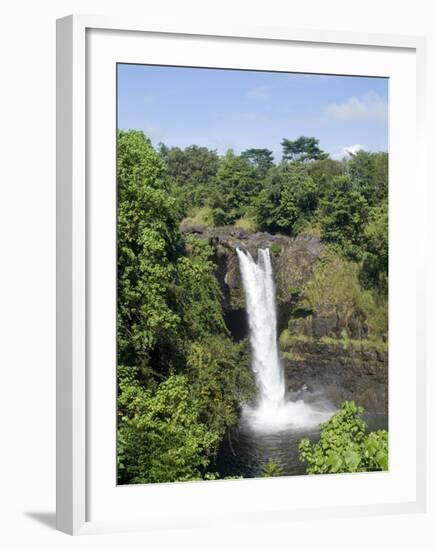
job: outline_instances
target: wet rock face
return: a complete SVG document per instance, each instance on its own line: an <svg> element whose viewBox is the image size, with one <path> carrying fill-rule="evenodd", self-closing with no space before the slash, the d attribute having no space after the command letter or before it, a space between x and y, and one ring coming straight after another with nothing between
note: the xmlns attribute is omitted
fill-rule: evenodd
<svg viewBox="0 0 437 550"><path fill-rule="evenodd" d="M313 269L321 254L323 246L319 240L314 238L299 237L295 239L281 235L273 235L261 232L254 233L240 228L227 227L183 226L181 232L195 235L205 240L213 247L218 268L217 274L222 293L222 306L226 320L231 331L238 339L247 335L247 327L244 294L236 251L236 247L249 251L256 258L258 248L269 248L271 255L275 281L278 312L278 327L280 331L286 327L296 301L296 290L306 284L312 275Z"/></svg>
<svg viewBox="0 0 437 550"><path fill-rule="evenodd" d="M295 341L283 350L282 362L288 390L293 393L300 391L302 387L310 388L310 393L317 394L320 390L325 398L338 408L343 400L352 400L364 407L366 411L387 414L388 410L388 352L369 348L369 346L346 345L339 343L327 343L313 338L307 341Z"/></svg>

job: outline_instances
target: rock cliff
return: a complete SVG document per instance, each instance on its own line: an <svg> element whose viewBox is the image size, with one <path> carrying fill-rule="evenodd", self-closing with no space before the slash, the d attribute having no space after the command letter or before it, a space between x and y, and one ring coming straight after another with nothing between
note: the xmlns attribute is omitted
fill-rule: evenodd
<svg viewBox="0 0 437 550"><path fill-rule="evenodd" d="M222 306L226 323L234 338L238 340L247 337L248 329L243 288L235 248L246 249L255 257L259 248L270 248L274 273L277 299L278 333L282 335L280 343L283 364L289 391L299 393L304 387L307 399L311 399L311 392L317 392L323 387L325 397L337 406L342 400L353 399L370 411L386 412L388 399L387 388L388 357L386 346L369 342L366 318L360 310L348 312L347 323L341 313L346 306L340 302L330 312L309 308L302 299L303 290L313 276L314 271L322 256L324 245L319 239L311 237L291 237L260 232L253 232L233 227L213 227L186 225L182 227L182 233L193 234L206 241L212 246L217 267L217 275L222 293Z"/></svg>
<svg viewBox="0 0 437 550"><path fill-rule="evenodd" d="M278 311L278 322L280 330L286 327L293 308L296 304L296 290L302 288L310 278L315 264L319 258L324 245L317 239L300 237L295 239L289 237L261 232L256 233L233 227L183 226L183 233L193 234L207 241L213 248L218 269L218 277L222 293L222 307L233 334L238 337L245 337L247 330L245 323L246 314L243 288L235 248L241 248L247 250L256 258L257 248L270 248L276 288ZM237 324L244 324L244 328L233 325Z"/></svg>

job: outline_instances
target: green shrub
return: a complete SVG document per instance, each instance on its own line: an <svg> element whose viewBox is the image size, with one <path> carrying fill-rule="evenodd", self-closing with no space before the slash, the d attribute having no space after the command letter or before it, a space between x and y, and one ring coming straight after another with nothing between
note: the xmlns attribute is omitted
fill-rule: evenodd
<svg viewBox="0 0 437 550"><path fill-rule="evenodd" d="M346 260L332 248L327 248L320 262L316 268L312 277L306 286L304 294L304 301L310 310L315 311L322 315L329 315L334 314L338 316L340 329L347 328L351 319L356 318L366 321L369 329L369 337L380 339L386 337L388 328L388 316L387 299L378 295L373 291L363 289L360 283L360 267L358 263Z"/></svg>
<svg viewBox="0 0 437 550"><path fill-rule="evenodd" d="M214 224L213 215L213 211L211 207L207 206L200 207L194 207L189 210L189 216L182 221L182 225L201 225L210 226Z"/></svg>
<svg viewBox="0 0 437 550"><path fill-rule="evenodd" d="M288 329L284 329L281 333L279 337L279 345L281 350L286 350L290 348L293 344L295 342L295 338L294 335L292 335Z"/></svg>
<svg viewBox="0 0 437 550"><path fill-rule="evenodd" d="M271 244L271 251L273 255L278 255L280 254L282 250L282 246L275 242Z"/></svg>
<svg viewBox="0 0 437 550"><path fill-rule="evenodd" d="M256 221L255 219L247 215L240 218L235 221L234 226L248 231L255 231L257 230L257 226Z"/></svg>
<svg viewBox="0 0 437 550"><path fill-rule="evenodd" d="M308 465L306 471L309 474L350 472L379 471L388 469L388 431L382 430L366 434L366 423L360 418L364 410L353 402L345 402L341 404L341 409L326 422L321 425L320 440L312 445L307 438L301 440L299 447L299 459Z"/></svg>
<svg viewBox="0 0 437 550"><path fill-rule="evenodd" d="M302 224L302 228L300 230L299 235L306 237L309 237L317 239L321 239L322 233L320 225L317 221L313 220L306 222Z"/></svg>
<svg viewBox="0 0 437 550"><path fill-rule="evenodd" d="M190 387L193 395L197 396L201 409L202 417L206 422L209 428L222 437L227 427L234 425L238 420L238 411L241 405L254 397L256 392L255 384L252 372L249 366L249 358L247 341L235 343L225 336L209 335L190 344L188 351L186 371L190 381Z"/></svg>
<svg viewBox="0 0 437 550"><path fill-rule="evenodd" d="M218 441L218 434L210 430L201 417L201 405L198 399L193 397L187 377L180 375L170 376L158 386L156 392L152 392L138 383L136 369L129 367L119 367L118 427L117 450L119 483L143 483L168 482L201 479L209 462L208 456L215 448Z"/></svg>
<svg viewBox="0 0 437 550"><path fill-rule="evenodd" d="M269 460L263 466L261 476L264 477L275 477L282 476L284 473L283 468L276 462L273 459L269 458Z"/></svg>

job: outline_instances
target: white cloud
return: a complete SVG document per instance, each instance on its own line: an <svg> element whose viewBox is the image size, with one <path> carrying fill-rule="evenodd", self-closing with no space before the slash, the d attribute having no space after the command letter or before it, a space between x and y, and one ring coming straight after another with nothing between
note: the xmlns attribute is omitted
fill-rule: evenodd
<svg viewBox="0 0 437 550"><path fill-rule="evenodd" d="M340 151L333 154L330 156L335 160L341 160L346 157L348 157L356 153L361 150L366 150L366 146L359 144L355 144L343 147Z"/></svg>
<svg viewBox="0 0 437 550"><path fill-rule="evenodd" d="M372 91L360 97L352 96L342 103L333 103L326 105L324 112L327 117L332 119L345 121L354 120L363 120L367 119L380 120L386 120L388 111L388 105L386 100Z"/></svg>
<svg viewBox="0 0 437 550"><path fill-rule="evenodd" d="M260 100L265 100L270 98L270 94L272 89L272 85L262 85L252 89L247 92L247 96L249 99Z"/></svg>

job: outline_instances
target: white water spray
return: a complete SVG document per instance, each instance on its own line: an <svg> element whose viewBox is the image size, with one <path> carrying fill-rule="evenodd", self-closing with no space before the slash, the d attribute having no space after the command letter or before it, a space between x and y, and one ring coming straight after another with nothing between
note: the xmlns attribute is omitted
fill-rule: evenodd
<svg viewBox="0 0 437 550"><path fill-rule="evenodd" d="M275 290L269 249L258 249L258 262L255 262L250 253L237 249L239 263L245 295L249 326L249 333L252 356L251 362L259 393L256 407L245 406L244 414L252 427L268 431L279 430L290 427L308 427L317 425L328 416L326 411L316 411L302 401L290 402L285 400L285 387L284 376L278 353L275 298Z"/></svg>
<svg viewBox="0 0 437 550"><path fill-rule="evenodd" d="M277 344L277 336L275 302L275 293L269 249L260 249L258 253L259 258L256 264L250 254L237 249L238 258L245 292L250 334L250 341L252 352L252 368L255 374L259 391L260 406L265 406L274 408L282 405L285 393L285 387L283 374L279 360Z"/></svg>

